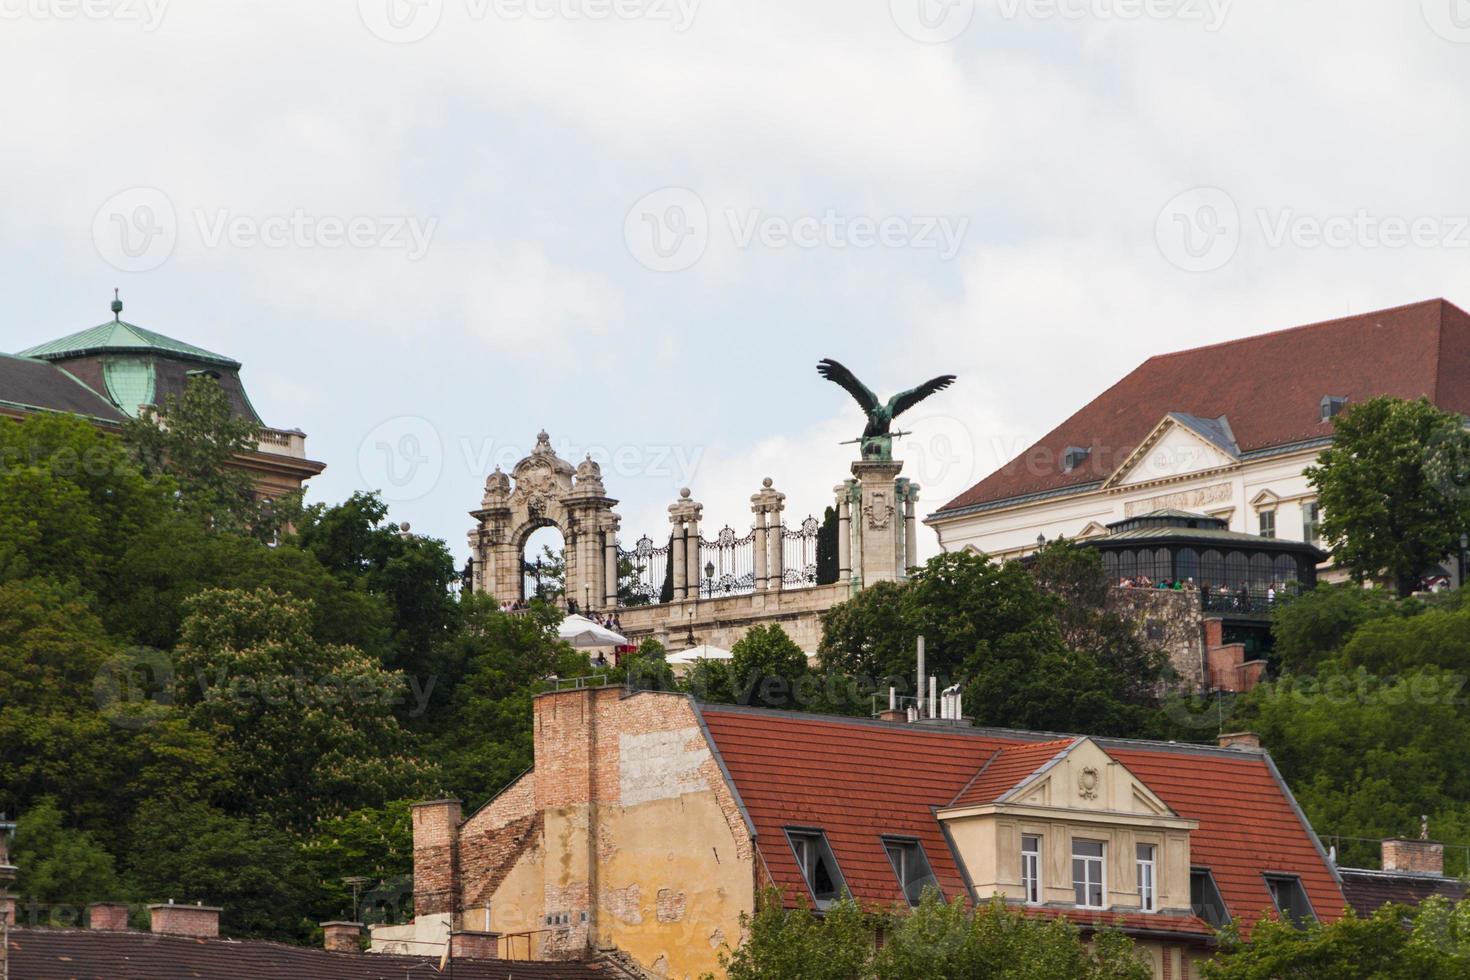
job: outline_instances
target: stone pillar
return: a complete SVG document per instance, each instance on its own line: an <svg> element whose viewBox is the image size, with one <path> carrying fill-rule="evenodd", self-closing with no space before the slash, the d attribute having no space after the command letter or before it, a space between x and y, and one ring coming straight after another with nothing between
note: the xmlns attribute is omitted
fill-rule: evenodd
<svg viewBox="0 0 1470 980"><path fill-rule="evenodd" d="M773 480L769 477L762 480L762 489L751 497L752 509L756 516L756 534L754 543L756 574L755 587L757 591L776 591L781 589L782 583L784 544L782 536L781 514L784 509L785 494L773 489Z"/></svg>
<svg viewBox="0 0 1470 980"><path fill-rule="evenodd" d="M673 528L673 547L670 558L673 563L673 587L675 600L698 599L700 578L698 524L702 514L702 505L692 500L690 488L680 489L680 499L668 507Z"/></svg>
<svg viewBox="0 0 1470 980"><path fill-rule="evenodd" d="M880 460L865 460L852 463L851 470L859 485L859 511L857 515L859 552L856 562L862 587L867 588L877 582L897 580L901 577L902 554L899 548L898 526L902 518L898 510L896 479L903 466L902 461Z"/></svg>
<svg viewBox="0 0 1470 980"><path fill-rule="evenodd" d="M920 485L906 480L901 480L904 487L904 559L903 576L907 577L909 569L916 567L918 563L916 527L916 505L919 498Z"/></svg>
<svg viewBox="0 0 1470 980"><path fill-rule="evenodd" d="M839 571L838 580L844 582L848 580L851 573L850 510L849 491L850 481L846 481L834 487L835 499L835 507L838 525L838 535L837 542Z"/></svg>
<svg viewBox="0 0 1470 980"><path fill-rule="evenodd" d="M690 598L700 598L700 584L702 577L699 520L702 515L699 506L695 504L695 510L686 525L687 531L686 557L688 564L687 580Z"/></svg>
<svg viewBox="0 0 1470 980"><path fill-rule="evenodd" d="M767 534L765 523L765 512L761 504L757 502L759 495L752 496L754 520L753 542L754 588L759 593L767 588L767 559L768 555Z"/></svg>
<svg viewBox="0 0 1470 980"><path fill-rule="evenodd" d="M616 610L618 605L618 572L617 525L613 524L604 531L604 595L606 608L611 612Z"/></svg>
<svg viewBox="0 0 1470 980"><path fill-rule="evenodd" d="M685 546L686 542L682 518L671 516L670 520L673 527L672 547L669 559L673 567L672 573L673 601L682 601L687 597L686 586L687 563Z"/></svg>

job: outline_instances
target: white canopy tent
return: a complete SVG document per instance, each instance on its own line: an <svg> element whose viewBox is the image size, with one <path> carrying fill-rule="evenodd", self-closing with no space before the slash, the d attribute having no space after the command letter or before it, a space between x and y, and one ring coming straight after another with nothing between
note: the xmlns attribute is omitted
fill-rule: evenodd
<svg viewBox="0 0 1470 980"><path fill-rule="evenodd" d="M702 644L692 648L667 654L666 661L672 665L688 665L700 660L716 660L727 661L732 659L733 655L730 651L707 644Z"/></svg>
<svg viewBox="0 0 1470 980"><path fill-rule="evenodd" d="M576 648L590 648L620 646L628 643L627 639L622 635L580 615L573 614L565 617L558 629L558 637Z"/></svg>

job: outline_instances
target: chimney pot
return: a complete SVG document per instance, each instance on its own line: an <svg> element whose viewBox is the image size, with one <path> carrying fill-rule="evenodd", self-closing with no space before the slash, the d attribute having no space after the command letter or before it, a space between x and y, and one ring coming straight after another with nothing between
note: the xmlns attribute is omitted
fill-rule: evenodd
<svg viewBox="0 0 1470 980"><path fill-rule="evenodd" d="M1382 867L1384 871L1439 877L1443 875L1443 857L1444 845L1439 842L1422 839L1401 839L1386 839L1382 843Z"/></svg>
<svg viewBox="0 0 1470 980"><path fill-rule="evenodd" d="M1260 751L1262 747L1259 734L1252 732L1238 732L1234 733L1223 733L1217 736L1218 747L1235 749L1241 751Z"/></svg>
<svg viewBox="0 0 1470 980"><path fill-rule="evenodd" d="M359 952L361 948L359 942L364 930L364 924L356 922L331 921L320 923L324 936L324 948L330 951L345 952Z"/></svg>
<svg viewBox="0 0 1470 980"><path fill-rule="evenodd" d="M198 905L192 906L175 904L171 899L167 904L150 904L151 930L154 934L182 936L197 938L217 938L219 934L219 917L222 909L218 907Z"/></svg>
<svg viewBox="0 0 1470 980"><path fill-rule="evenodd" d="M90 930L111 931L125 931L128 927L130 909L126 903L116 902L95 902L88 905L88 926Z"/></svg>

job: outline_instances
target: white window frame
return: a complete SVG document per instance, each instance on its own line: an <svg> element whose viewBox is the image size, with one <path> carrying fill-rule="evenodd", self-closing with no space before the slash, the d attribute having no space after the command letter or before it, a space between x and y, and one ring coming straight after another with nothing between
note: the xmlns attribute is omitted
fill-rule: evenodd
<svg viewBox="0 0 1470 980"><path fill-rule="evenodd" d="M1277 513L1276 508L1264 508L1258 512L1258 528L1259 536L1268 539L1275 539L1277 535L1276 517Z"/></svg>
<svg viewBox="0 0 1470 980"><path fill-rule="evenodd" d="M1150 843L1135 844L1137 877L1141 910L1145 912L1157 912L1157 845ZM1147 849L1147 857L1142 856L1144 849Z"/></svg>
<svg viewBox="0 0 1470 980"><path fill-rule="evenodd" d="M1042 898L1041 858L1042 836L1034 834L1023 834L1021 840L1021 882L1023 893L1023 903L1033 905L1041 904ZM1028 852L1027 847L1028 842L1032 842L1036 845L1034 850Z"/></svg>
<svg viewBox="0 0 1470 980"><path fill-rule="evenodd" d="M1107 853L1108 845L1106 841L1083 838L1074 838L1071 847L1073 866L1072 878L1073 882L1074 899L1078 898L1077 891L1078 881L1076 871L1076 861L1083 861L1084 870L1082 901L1076 903L1077 907L1091 909L1102 909L1107 907L1108 899L1107 872ZM1077 844L1096 844L1101 852L1100 856L1077 854ZM1100 904L1094 905L1084 901L1094 885L1098 886ZM1090 871L1095 865L1098 872L1098 881L1093 881Z"/></svg>

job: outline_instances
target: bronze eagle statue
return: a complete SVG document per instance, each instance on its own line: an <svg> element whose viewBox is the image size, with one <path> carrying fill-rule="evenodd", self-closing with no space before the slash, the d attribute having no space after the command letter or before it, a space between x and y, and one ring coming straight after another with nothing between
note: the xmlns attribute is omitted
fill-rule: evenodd
<svg viewBox="0 0 1470 980"><path fill-rule="evenodd" d="M875 394L858 380L848 368L833 359L824 359L817 364L817 371L822 377L839 385L849 392L863 409L868 421L862 435L864 441L877 436L889 436L891 424L896 417L930 396L950 386L957 378L953 375L938 376L916 387L895 395L882 404Z"/></svg>

